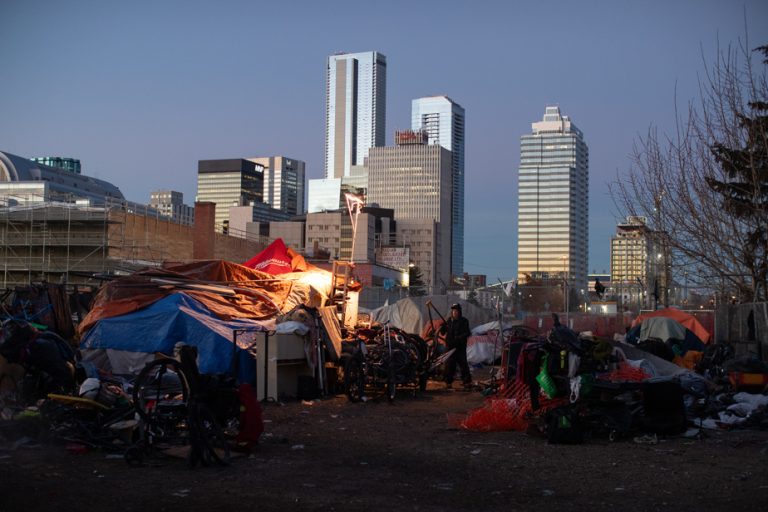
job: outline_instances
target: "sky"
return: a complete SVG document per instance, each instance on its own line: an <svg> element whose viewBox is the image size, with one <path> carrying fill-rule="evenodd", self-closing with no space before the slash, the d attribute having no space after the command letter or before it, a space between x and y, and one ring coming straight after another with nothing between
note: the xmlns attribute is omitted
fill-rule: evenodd
<svg viewBox="0 0 768 512"><path fill-rule="evenodd" d="M684 106L696 97L704 60L714 60L718 45L738 44L747 34L750 48L768 43L768 3L764 1L663 0L633 1L387 1L162 1L0 0L0 149L23 157L66 156L81 159L83 173L112 182L132 201L148 202L151 190L167 188L182 191L188 205L195 201L197 160L282 155L306 161L308 179L323 178L326 57L336 52L381 51L387 58L387 144L392 144L394 129L410 128L411 99L445 93L466 109L465 271L497 280L516 277L517 179L521 136L531 131L531 123L541 119L546 105L558 105L583 132L590 151L590 183L589 272L609 271L610 239L624 213L617 210L610 197L607 184L630 171L633 143L653 126L663 134L674 131L675 105Z"/></svg>

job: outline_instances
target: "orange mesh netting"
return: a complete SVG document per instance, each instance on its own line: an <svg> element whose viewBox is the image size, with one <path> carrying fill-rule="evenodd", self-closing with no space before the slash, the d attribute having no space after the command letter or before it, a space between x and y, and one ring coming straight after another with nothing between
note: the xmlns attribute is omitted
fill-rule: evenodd
<svg viewBox="0 0 768 512"><path fill-rule="evenodd" d="M451 427L480 432L507 431L511 430L524 431L528 428L531 419L543 413L568 401L567 398L548 399L540 393L540 406L536 411L532 410L529 387L523 382L515 380L504 384L497 396L487 400L484 406L471 411L465 415L448 415L448 421Z"/></svg>
<svg viewBox="0 0 768 512"><path fill-rule="evenodd" d="M633 367L623 361L618 364L618 369L599 376L599 380L606 380L612 382L640 382L648 379L652 376L641 368Z"/></svg>

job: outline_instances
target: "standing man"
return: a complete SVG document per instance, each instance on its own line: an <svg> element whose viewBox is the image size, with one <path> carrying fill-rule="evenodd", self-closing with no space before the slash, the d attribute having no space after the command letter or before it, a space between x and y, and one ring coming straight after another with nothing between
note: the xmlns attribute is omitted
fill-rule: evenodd
<svg viewBox="0 0 768 512"><path fill-rule="evenodd" d="M461 372L461 376L465 387L471 385L472 379L467 359L467 340L471 333L468 320L462 316L462 309L459 303L451 305L450 316L446 322L442 329L446 335L446 343L449 349L456 349L446 363L446 370L445 381L448 389L451 389L457 365L458 365Z"/></svg>

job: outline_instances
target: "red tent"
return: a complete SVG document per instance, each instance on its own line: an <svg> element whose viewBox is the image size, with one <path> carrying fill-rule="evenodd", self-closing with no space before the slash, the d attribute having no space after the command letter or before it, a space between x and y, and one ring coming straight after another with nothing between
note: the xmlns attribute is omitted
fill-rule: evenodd
<svg viewBox="0 0 768 512"><path fill-rule="evenodd" d="M244 263L244 266L274 275L289 273L294 271L292 264L292 257L282 239L278 238L262 251Z"/></svg>
<svg viewBox="0 0 768 512"><path fill-rule="evenodd" d="M669 307L664 309L640 315L633 321L632 326L633 327L643 322L644 319L655 317L667 317L676 321L695 334L704 343L710 343L711 335L694 316L672 307Z"/></svg>

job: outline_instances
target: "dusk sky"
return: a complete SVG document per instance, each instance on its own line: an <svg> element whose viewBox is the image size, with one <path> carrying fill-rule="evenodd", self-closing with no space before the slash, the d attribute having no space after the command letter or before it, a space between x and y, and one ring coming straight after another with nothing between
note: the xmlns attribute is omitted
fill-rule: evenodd
<svg viewBox="0 0 768 512"><path fill-rule="evenodd" d="M653 124L666 133L674 129L675 95L681 108L696 96L703 57L712 61L718 45L738 44L748 31L750 48L768 43L768 1L713 1L571 2L332 1L68 1L0 0L0 150L23 156L67 156L81 159L83 173L113 182L131 201L148 202L151 189L169 188L183 192L187 205L195 200L197 160L280 155L306 160L308 179L323 177L326 57L336 52L381 51L387 58L387 143L391 145L395 128L410 128L411 99L445 93L466 108L466 172L465 271L488 275L490 281L516 277L517 180L520 140L542 116L546 105L558 105L583 132L590 151L590 271L608 271L610 238L622 213L615 210L606 184L628 170L633 142Z"/></svg>

